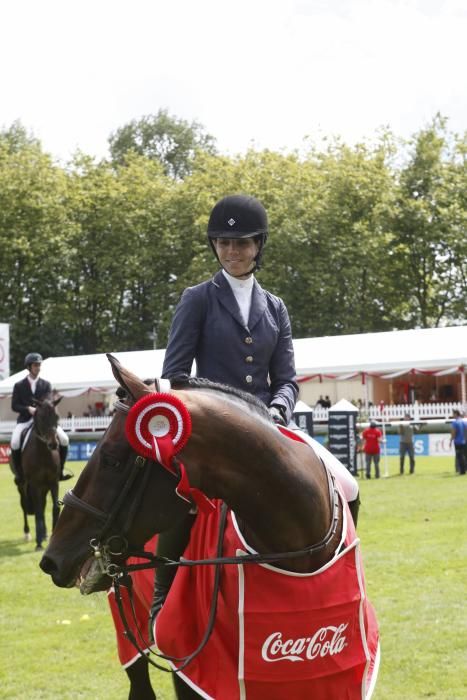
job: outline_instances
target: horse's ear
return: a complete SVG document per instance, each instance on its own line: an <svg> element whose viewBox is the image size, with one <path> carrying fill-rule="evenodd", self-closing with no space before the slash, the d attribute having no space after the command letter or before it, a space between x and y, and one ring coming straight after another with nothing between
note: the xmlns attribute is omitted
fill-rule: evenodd
<svg viewBox="0 0 467 700"><path fill-rule="evenodd" d="M126 390L129 395L135 400L137 400L146 394L151 393L151 389L133 373L129 370L125 369L117 359L111 354L107 353L107 357L111 365L113 374L121 387Z"/></svg>
<svg viewBox="0 0 467 700"><path fill-rule="evenodd" d="M61 396L59 397L52 402L54 406L57 406L61 401L63 397L64 396Z"/></svg>

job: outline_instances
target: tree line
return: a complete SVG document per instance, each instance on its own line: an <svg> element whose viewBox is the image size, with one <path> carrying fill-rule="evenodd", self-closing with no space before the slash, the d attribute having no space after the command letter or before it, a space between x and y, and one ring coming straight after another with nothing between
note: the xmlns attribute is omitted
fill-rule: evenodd
<svg viewBox="0 0 467 700"><path fill-rule="evenodd" d="M18 122L0 132L0 264L1 322L10 323L11 371L21 370L25 352L33 350L56 356L165 347L173 311L183 289L208 278L218 268L206 241L207 218L214 203L225 194L244 192L258 197L268 210L270 232L258 281L287 302L295 338L464 323L467 304L467 198L466 137L451 133L441 115L406 141L386 130L372 142L350 146L337 139L299 153L249 150L245 155L227 156L216 151L215 140L196 122L189 124L162 111L126 125L109 137L109 159L98 160L79 152L65 165L56 162Z"/></svg>

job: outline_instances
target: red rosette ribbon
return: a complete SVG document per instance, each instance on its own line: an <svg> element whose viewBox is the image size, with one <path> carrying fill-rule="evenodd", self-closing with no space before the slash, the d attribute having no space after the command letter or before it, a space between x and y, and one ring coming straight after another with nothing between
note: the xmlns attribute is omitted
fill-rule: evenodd
<svg viewBox="0 0 467 700"><path fill-rule="evenodd" d="M159 463L174 475L180 474L180 480L176 490L178 495L189 502L194 500L203 512L211 512L214 508L212 502L199 490L190 486L184 465L179 461L179 472L173 465L173 458L186 444L191 434L192 425L189 411L180 399L172 394L155 392L146 395L137 401L130 409L125 425L126 435L130 444L137 453Z"/></svg>
<svg viewBox="0 0 467 700"><path fill-rule="evenodd" d="M178 397L165 393L152 393L144 396L131 407L125 424L127 440L138 454L155 460L172 471L172 457L185 446L191 434L191 417L187 408Z"/></svg>

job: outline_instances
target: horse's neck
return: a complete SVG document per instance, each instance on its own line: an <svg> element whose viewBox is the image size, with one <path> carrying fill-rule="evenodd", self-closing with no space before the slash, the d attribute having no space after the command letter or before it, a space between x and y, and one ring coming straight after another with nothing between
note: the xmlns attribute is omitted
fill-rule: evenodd
<svg viewBox="0 0 467 700"><path fill-rule="evenodd" d="M192 484L205 492L208 496L223 499L238 516L249 544L260 552L298 550L310 546L323 537L330 523L330 506L325 471L310 447L285 438L274 426L263 423L240 409L228 411L212 410L197 404L190 409L193 421L193 434L182 456Z"/></svg>

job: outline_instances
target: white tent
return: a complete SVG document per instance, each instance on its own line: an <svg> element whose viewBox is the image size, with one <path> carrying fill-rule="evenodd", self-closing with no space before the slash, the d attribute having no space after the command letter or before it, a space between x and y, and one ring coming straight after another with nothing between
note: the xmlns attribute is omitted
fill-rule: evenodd
<svg viewBox="0 0 467 700"><path fill-rule="evenodd" d="M335 380L346 380L366 373L388 379L412 371L434 370L439 375L461 372L465 386L465 376L461 368L467 367L467 325L443 328L423 329L300 339L294 341L297 376L301 382L318 376ZM77 396L91 390L105 394L113 392L117 385L105 354L46 358L43 364L41 375L50 381L54 389L66 397ZM143 379L161 375L164 349L114 353L123 365ZM0 382L0 398L10 396L15 382L25 376L26 369Z"/></svg>
<svg viewBox="0 0 467 700"><path fill-rule="evenodd" d="M44 360L41 370L41 375L51 383L54 389L64 396L71 397L77 396L89 390L103 393L112 392L118 387L105 353L101 354L59 357L51 357ZM152 378L161 374L165 350L148 350L146 351L138 351L114 353L115 357L127 368L143 379ZM27 370L23 370L0 382L0 397L11 395L15 383L27 375Z"/></svg>
<svg viewBox="0 0 467 700"><path fill-rule="evenodd" d="M398 371L405 372L415 369L457 370L462 365L467 366L467 326L435 328L324 337L295 340L294 345L298 377L315 374L350 375L363 372L393 373Z"/></svg>

